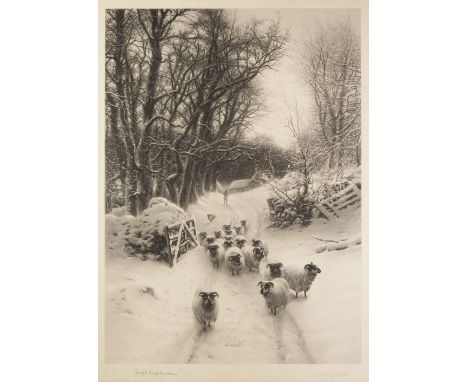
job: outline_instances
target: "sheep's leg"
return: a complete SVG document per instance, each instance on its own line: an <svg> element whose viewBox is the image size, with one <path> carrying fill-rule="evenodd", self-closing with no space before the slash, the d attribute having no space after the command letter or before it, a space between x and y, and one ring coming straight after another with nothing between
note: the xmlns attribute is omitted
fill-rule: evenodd
<svg viewBox="0 0 468 382"><path fill-rule="evenodd" d="M206 328L206 323L207 322L203 321L204 331L208 330Z"/></svg>
<svg viewBox="0 0 468 382"><path fill-rule="evenodd" d="M239 275L239 269L237 272L237 275Z"/></svg>
<svg viewBox="0 0 468 382"><path fill-rule="evenodd" d="M278 308L274 307L274 314L276 317L276 309Z"/></svg>
<svg viewBox="0 0 468 382"><path fill-rule="evenodd" d="M305 298L307 298L307 292L305 289L304 292Z"/></svg>
<svg viewBox="0 0 468 382"><path fill-rule="evenodd" d="M234 270L231 270L232 276L234 276Z"/></svg>
<svg viewBox="0 0 468 382"><path fill-rule="evenodd" d="M211 327L210 321L208 321L208 327Z"/></svg>
<svg viewBox="0 0 468 382"><path fill-rule="evenodd" d="M295 298L299 297L298 296L298 292L296 292Z"/></svg>
<svg viewBox="0 0 468 382"><path fill-rule="evenodd" d="M273 315L273 307L271 307L270 310Z"/></svg>

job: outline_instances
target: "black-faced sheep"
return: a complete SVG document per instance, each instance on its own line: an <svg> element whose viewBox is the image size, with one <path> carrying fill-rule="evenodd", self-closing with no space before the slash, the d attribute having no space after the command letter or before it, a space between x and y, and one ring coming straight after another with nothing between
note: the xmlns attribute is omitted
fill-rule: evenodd
<svg viewBox="0 0 468 382"><path fill-rule="evenodd" d="M217 217L213 214L207 214L207 217L210 223L212 223L216 218Z"/></svg>
<svg viewBox="0 0 468 382"><path fill-rule="evenodd" d="M214 236L210 235L208 235L204 240L203 244L205 248L208 248L208 245L213 244L215 242L216 238Z"/></svg>
<svg viewBox="0 0 468 382"><path fill-rule="evenodd" d="M296 292L296 299L298 294L303 291L306 299L307 297L307 292L315 279L318 273L321 273L321 270L315 264L311 263L305 265L303 270L295 268L291 266L285 267L283 271L284 277L288 282L291 289Z"/></svg>
<svg viewBox="0 0 468 382"><path fill-rule="evenodd" d="M214 235L216 239L218 239L222 238L223 234L224 233L220 230L216 230L215 232L214 230Z"/></svg>
<svg viewBox="0 0 468 382"><path fill-rule="evenodd" d="M196 321L201 325L203 325L203 330L207 331L206 330L207 326L210 327L212 321L213 323L217 320L218 312L218 302L219 294L216 292L205 292L197 289L194 296L192 304L192 308Z"/></svg>
<svg viewBox="0 0 468 382"><path fill-rule="evenodd" d="M248 245L242 249L242 252L244 256L245 260L246 266L251 272L252 268L257 269L258 273L260 270L260 263L264 257L264 250L263 248L255 247Z"/></svg>
<svg viewBox="0 0 468 382"><path fill-rule="evenodd" d="M225 252L223 248L219 248L221 247L217 244L218 243L208 244L207 251L208 255L211 262L216 268L220 268L219 267L224 261Z"/></svg>
<svg viewBox="0 0 468 382"><path fill-rule="evenodd" d="M228 235L224 237L223 246L225 250L234 246L234 241L232 236Z"/></svg>
<svg viewBox="0 0 468 382"><path fill-rule="evenodd" d="M243 249L245 246L247 241L244 236L238 235L240 236L236 236L236 239L235 237L234 242L238 248Z"/></svg>
<svg viewBox="0 0 468 382"><path fill-rule="evenodd" d="M245 261L240 249L236 247L232 247L227 249L225 257L226 259L227 265L231 272L232 277L235 274L239 275L239 274L243 269L245 266Z"/></svg>
<svg viewBox="0 0 468 382"><path fill-rule="evenodd" d="M223 230L225 235L231 235L231 236L233 235L233 231L231 226L230 224L227 224L223 225Z"/></svg>
<svg viewBox="0 0 468 382"><path fill-rule="evenodd" d="M272 314L276 315L277 308L281 306L285 308L288 301L289 290L289 286L287 281L283 278L277 278L272 281L266 281L268 282L260 281L258 284L261 288L260 292L264 298L266 303L267 308L269 308Z"/></svg>
<svg viewBox="0 0 468 382"><path fill-rule="evenodd" d="M233 229L236 235L241 235L245 234L245 232L242 226L240 225L236 226L234 226Z"/></svg>
<svg viewBox="0 0 468 382"><path fill-rule="evenodd" d="M264 248L264 253L265 257L267 257L269 253L269 247L267 242L259 239L255 239L255 238L251 240L251 245L255 247L260 247Z"/></svg>
<svg viewBox="0 0 468 382"><path fill-rule="evenodd" d="M283 276L283 264L280 262L276 263L270 263L266 264L267 272L266 278L270 280L277 278L282 278Z"/></svg>

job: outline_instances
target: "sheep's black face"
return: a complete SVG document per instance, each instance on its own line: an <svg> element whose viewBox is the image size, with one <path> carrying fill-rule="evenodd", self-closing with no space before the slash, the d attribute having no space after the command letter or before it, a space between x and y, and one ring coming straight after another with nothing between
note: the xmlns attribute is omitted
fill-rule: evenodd
<svg viewBox="0 0 468 382"><path fill-rule="evenodd" d="M240 222L241 226L245 228L247 223L247 221L245 220L241 220Z"/></svg>
<svg viewBox="0 0 468 382"><path fill-rule="evenodd" d="M231 231L231 225L223 225L223 229L226 231Z"/></svg>
<svg viewBox="0 0 468 382"><path fill-rule="evenodd" d="M257 260L261 260L264 256L264 249L262 248L254 247L253 251L254 255Z"/></svg>
<svg viewBox="0 0 468 382"><path fill-rule="evenodd" d="M242 239L243 240L236 240L236 244L238 248L242 249L245 245L246 244L246 240Z"/></svg>
<svg viewBox="0 0 468 382"><path fill-rule="evenodd" d="M240 255L238 254L236 255L234 255L229 257L229 261L235 265L240 265L241 263L240 259Z"/></svg>
<svg viewBox="0 0 468 382"><path fill-rule="evenodd" d="M214 243L215 239L216 238L211 237L207 237L206 239L206 243L209 244L210 244Z"/></svg>
<svg viewBox="0 0 468 382"><path fill-rule="evenodd" d="M214 257L218 255L218 245L214 244L216 245L210 245L208 248L210 256Z"/></svg>
<svg viewBox="0 0 468 382"><path fill-rule="evenodd" d="M237 226L235 227L234 228L234 229L238 235L239 234L242 233L243 228L241 227L243 226Z"/></svg>
<svg viewBox="0 0 468 382"><path fill-rule="evenodd" d="M216 300L219 296L220 295L216 292L200 292L199 295L199 299L201 300L203 307L207 310L211 310L214 306L216 304Z"/></svg>
<svg viewBox="0 0 468 382"><path fill-rule="evenodd" d="M220 231L216 231L214 232L215 238L219 239L217 238L221 238L222 234L222 232Z"/></svg>
<svg viewBox="0 0 468 382"><path fill-rule="evenodd" d="M314 275L320 273L321 273L320 267L319 269L315 264L311 263L305 265L304 268L308 273L310 275Z"/></svg>
<svg viewBox="0 0 468 382"><path fill-rule="evenodd" d="M231 247L233 246L233 242L228 240L227 240L224 242L224 246L227 248Z"/></svg>
<svg viewBox="0 0 468 382"><path fill-rule="evenodd" d="M206 239L207 235L207 233L205 232L200 232L199 234L201 239L203 240Z"/></svg>
<svg viewBox="0 0 468 382"><path fill-rule="evenodd" d="M262 242L262 241L258 239L254 239L251 241L252 245L252 246L257 247L261 246Z"/></svg>
<svg viewBox="0 0 468 382"><path fill-rule="evenodd" d="M264 283L265 282L259 282L258 285L261 286L260 292L263 296L267 296L270 292L273 287L274 289L274 285L272 282L268 282Z"/></svg>
<svg viewBox="0 0 468 382"><path fill-rule="evenodd" d="M281 263L271 263L273 264L268 264L267 266L269 269L270 270L270 274L273 278L282 276L282 272L283 264Z"/></svg>

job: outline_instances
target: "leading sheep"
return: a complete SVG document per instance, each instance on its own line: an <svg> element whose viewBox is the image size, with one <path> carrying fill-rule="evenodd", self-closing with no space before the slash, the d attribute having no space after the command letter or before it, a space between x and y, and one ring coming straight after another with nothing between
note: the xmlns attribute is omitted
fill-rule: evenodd
<svg viewBox="0 0 468 382"><path fill-rule="evenodd" d="M207 326L210 327L212 321L213 323L217 320L218 312L218 302L219 294L216 292L205 292L197 289L194 296L192 304L192 308L194 316L197 322L201 325L203 325L203 330L207 331L206 330Z"/></svg>

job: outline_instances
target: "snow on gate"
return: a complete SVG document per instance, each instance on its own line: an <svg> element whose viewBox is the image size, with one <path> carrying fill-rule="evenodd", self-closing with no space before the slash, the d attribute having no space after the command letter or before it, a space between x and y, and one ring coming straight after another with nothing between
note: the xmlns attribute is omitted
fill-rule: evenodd
<svg viewBox="0 0 468 382"><path fill-rule="evenodd" d="M168 261L171 267L175 266L179 255L185 253L190 249L199 245L196 228L195 219L192 215L192 217L170 225L165 225L165 231L168 253Z"/></svg>
<svg viewBox="0 0 468 382"><path fill-rule="evenodd" d="M360 183L355 183L357 184L352 184L335 194L317 203L315 207L324 215L329 219L333 217L340 217L344 211L349 211L357 209L361 204L361 196Z"/></svg>

